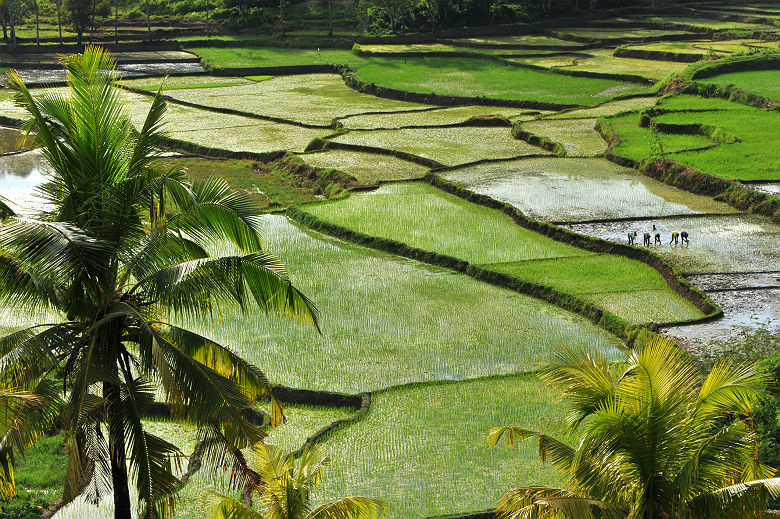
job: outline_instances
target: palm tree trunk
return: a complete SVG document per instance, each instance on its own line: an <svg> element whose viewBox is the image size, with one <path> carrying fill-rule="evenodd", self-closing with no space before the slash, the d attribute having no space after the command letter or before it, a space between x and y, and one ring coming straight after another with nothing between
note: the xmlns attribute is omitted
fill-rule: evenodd
<svg viewBox="0 0 780 519"><path fill-rule="evenodd" d="M61 0L57 0L56 4L57 12L57 16L59 32L59 42L61 46L63 44L62 37L61 11Z"/></svg>
<svg viewBox="0 0 780 519"><path fill-rule="evenodd" d="M92 44L94 35L95 23L96 0L93 0L92 3L91 17L90 30L89 43Z"/></svg>
<svg viewBox="0 0 780 519"><path fill-rule="evenodd" d="M210 33L210 7L209 0L206 0L206 31L207 37Z"/></svg>
<svg viewBox="0 0 780 519"><path fill-rule="evenodd" d="M123 425L123 417L120 391L119 387L104 382L103 389L103 395L107 402L107 411L111 468L115 508L114 519L131 519L131 504L129 491L125 449L125 441Z"/></svg>
<svg viewBox="0 0 780 519"><path fill-rule="evenodd" d="M280 9L281 31L281 35L283 36L285 35L285 31L284 10L284 0L280 0L279 3Z"/></svg>
<svg viewBox="0 0 780 519"><path fill-rule="evenodd" d="M17 45L15 26L15 22L14 15L12 9L9 8L9 15L10 29L12 41L12 46L15 50Z"/></svg>
<svg viewBox="0 0 780 519"><path fill-rule="evenodd" d="M4 11L0 9L0 22L2 23L3 37L3 41L7 43L8 39L7 28L7 23L5 11Z"/></svg>
<svg viewBox="0 0 780 519"><path fill-rule="evenodd" d="M146 0L146 12L147 30L149 37L150 40L151 38L151 30L149 12L149 0Z"/></svg>
<svg viewBox="0 0 780 519"><path fill-rule="evenodd" d="M35 4L36 26L36 46L40 46L39 22L39 9L38 0L35 0Z"/></svg>
<svg viewBox="0 0 780 519"><path fill-rule="evenodd" d="M119 0L116 0L115 3L115 44L118 44L118 8Z"/></svg>
<svg viewBox="0 0 780 519"><path fill-rule="evenodd" d="M333 5L332 7L333 0L328 0L329 23L329 29L328 36L331 37L333 36Z"/></svg>

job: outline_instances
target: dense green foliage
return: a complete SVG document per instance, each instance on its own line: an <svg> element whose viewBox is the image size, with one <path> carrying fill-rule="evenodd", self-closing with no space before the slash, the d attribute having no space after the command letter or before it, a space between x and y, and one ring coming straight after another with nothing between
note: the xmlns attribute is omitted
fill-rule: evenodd
<svg viewBox="0 0 780 519"><path fill-rule="evenodd" d="M539 513L558 514L569 519L582 519L597 516L611 519L681 517L696 519L762 517L766 515L769 498L780 496L780 478L770 479L776 470L755 459L756 433L750 415L761 398L760 379L750 366L735 364L729 359L716 363L704 380L700 380L693 362L668 339L659 339L633 350L624 363L614 366L596 352L561 348L554 361L543 368L541 377L559 391L569 410L567 422L569 432L578 438L572 446L546 433L521 426L500 427L490 431L490 441L495 447L504 435L509 445L532 437L538 441L540 461L553 464L568 480L558 488L525 483L506 492L497 509L505 516L516 519Z"/></svg>

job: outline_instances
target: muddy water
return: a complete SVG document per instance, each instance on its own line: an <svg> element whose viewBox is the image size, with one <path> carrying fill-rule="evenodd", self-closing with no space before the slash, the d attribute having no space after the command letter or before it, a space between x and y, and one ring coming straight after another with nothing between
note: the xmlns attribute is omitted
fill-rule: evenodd
<svg viewBox="0 0 780 519"><path fill-rule="evenodd" d="M147 76L151 75L155 76L159 76L194 73L202 73L205 71L199 63L163 62L158 63L117 65L118 77L129 78ZM43 69L27 68L19 71L19 75L25 82L38 83L48 83L62 81L65 79L64 71L60 69Z"/></svg>
<svg viewBox="0 0 780 519"><path fill-rule="evenodd" d="M720 342L734 340L747 330L756 329L766 329L773 333L780 333L780 287L773 289L750 289L735 291L712 292L708 293L713 300L720 305L724 312L724 316L716 321L697 325L664 328L663 333L679 341L694 353L698 351L710 350L715 342Z"/></svg>
<svg viewBox="0 0 780 519"><path fill-rule="evenodd" d="M500 163L484 164L441 173L444 178L460 183L469 189L509 203L535 219L572 222L584 220L700 213L722 213L734 211L726 204L715 202L709 197L695 195L668 186L642 175L631 169L621 167L603 159L551 159L530 159Z"/></svg>
<svg viewBox="0 0 780 519"><path fill-rule="evenodd" d="M0 127L0 155L4 155L10 153L14 153L25 149L23 136L19 131L9 128Z"/></svg>
<svg viewBox="0 0 780 519"><path fill-rule="evenodd" d="M678 266L685 272L764 271L780 271L780 227L766 218L754 215L737 214L725 216L685 217L633 222L614 222L590 224L574 224L570 228L577 232L613 241L627 243L627 232L634 230L638 231L640 246L644 232L652 232L653 224L661 234L662 242L660 246L651 246L652 250ZM672 231L687 231L691 237L689 246L669 244Z"/></svg>
<svg viewBox="0 0 780 519"><path fill-rule="evenodd" d="M35 194L35 188L45 181L45 162L39 151L32 151L14 155L0 156L0 195L9 200L13 208L18 211L40 203Z"/></svg>

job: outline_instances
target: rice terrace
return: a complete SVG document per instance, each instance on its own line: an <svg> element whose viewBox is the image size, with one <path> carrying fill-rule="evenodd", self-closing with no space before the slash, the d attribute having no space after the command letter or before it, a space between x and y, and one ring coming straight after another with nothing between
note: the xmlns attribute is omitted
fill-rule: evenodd
<svg viewBox="0 0 780 519"><path fill-rule="evenodd" d="M0 0L0 72L0 518L362 519L729 519L778 517L780 505L780 3L711 1L425 0L294 1L232 0Z"/></svg>

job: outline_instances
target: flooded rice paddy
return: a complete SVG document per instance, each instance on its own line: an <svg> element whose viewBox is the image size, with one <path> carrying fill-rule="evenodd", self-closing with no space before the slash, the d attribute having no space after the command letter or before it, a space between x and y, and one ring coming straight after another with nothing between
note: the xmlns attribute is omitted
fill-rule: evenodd
<svg viewBox="0 0 780 519"><path fill-rule="evenodd" d="M687 272L759 271L780 271L780 248L776 247L780 239L780 225L774 224L766 218L755 215L738 214L726 216L685 217L629 222L609 222L586 224L572 224L571 229L577 232L606 239L626 243L628 231L637 230L641 238L644 232L651 232L654 224L662 237L662 244L651 249ZM686 231L690 234L690 245L670 244L671 233Z"/></svg>
<svg viewBox="0 0 780 519"><path fill-rule="evenodd" d="M456 182L471 190L510 203L532 218L560 222L574 222L586 220L634 217L646 217L701 213L720 213L735 212L727 204L713 201L710 197L695 195L669 186L640 174L634 170L616 165L603 159L534 158L507 162L483 164L440 173L443 177Z"/></svg>

